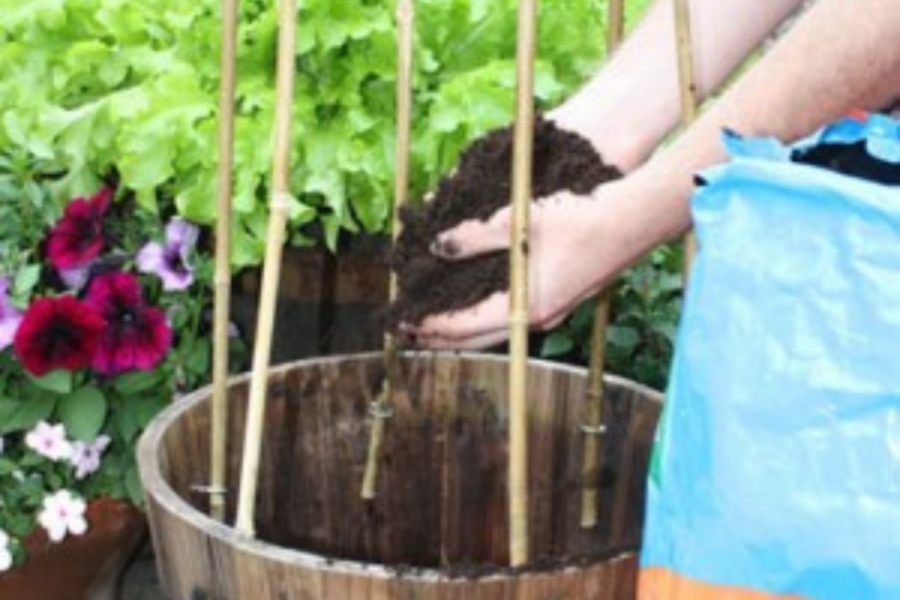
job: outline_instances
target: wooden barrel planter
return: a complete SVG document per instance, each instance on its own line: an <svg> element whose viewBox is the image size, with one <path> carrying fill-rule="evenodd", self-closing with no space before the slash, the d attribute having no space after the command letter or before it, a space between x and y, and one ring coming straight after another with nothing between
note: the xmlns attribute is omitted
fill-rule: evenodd
<svg viewBox="0 0 900 600"><path fill-rule="evenodd" d="M388 268L386 262L389 241L382 237L360 235L344 243L335 254L323 247L305 248L285 248L282 263L275 331L291 330L295 335L274 337L272 349L273 364L309 357L372 351L380 349L384 342L383 315L388 298ZM251 269L244 272L234 281L231 310L232 319L249 340L255 339L262 269Z"/></svg>
<svg viewBox="0 0 900 600"><path fill-rule="evenodd" d="M587 376L584 370L535 360L529 365L531 526L532 564L521 570L508 569L506 472L508 359L481 355L419 354L404 356L402 364L408 384L409 403L399 404L388 425L378 498L369 504L358 499L367 450L368 408L379 388L383 372L380 353L305 360L271 370L269 400L256 518L258 539L252 540L204 515L205 498L196 488L208 481L209 389L201 390L172 406L151 425L140 444L139 458L162 582L172 600L351 600L362 599L435 600L629 600L634 598L646 471L661 398L650 389L611 376L607 380L605 403L608 429L603 445L599 526L589 531L579 526L583 434L580 430ZM236 378L229 387L230 419L229 482L233 489L238 479L248 381ZM229 513L233 513L234 493L229 498Z"/></svg>

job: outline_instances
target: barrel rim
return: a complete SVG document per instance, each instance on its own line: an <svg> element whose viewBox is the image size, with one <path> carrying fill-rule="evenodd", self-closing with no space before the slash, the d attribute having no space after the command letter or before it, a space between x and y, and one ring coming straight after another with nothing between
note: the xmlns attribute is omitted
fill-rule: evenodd
<svg viewBox="0 0 900 600"><path fill-rule="evenodd" d="M601 562L575 565L562 565L557 569L528 571L518 573L505 571L500 568L498 572L475 577L454 577L437 568L419 567L398 569L382 563L372 563L336 558L297 549L287 548L241 534L235 528L215 520L192 506L174 491L161 473L158 450L167 431L181 416L211 398L212 385L207 385L176 400L155 417L142 435L137 448L137 461L145 493L161 508L187 525L203 530L205 534L240 551L267 560L339 575L373 577L428 583L440 581L468 581L491 582L556 575L570 571L581 571L627 559L634 554L629 551ZM307 358L274 366L269 371L270 375L292 371L307 366L378 359L383 355L380 351ZM509 363L509 356L467 352L455 352L405 351L403 358L432 357ZM616 375L604 374L604 380L618 386L635 390L650 402L663 404L664 394L647 386ZM587 376L587 368L541 359L529 359L529 365L565 372L574 375ZM250 372L229 378L228 387L249 382Z"/></svg>

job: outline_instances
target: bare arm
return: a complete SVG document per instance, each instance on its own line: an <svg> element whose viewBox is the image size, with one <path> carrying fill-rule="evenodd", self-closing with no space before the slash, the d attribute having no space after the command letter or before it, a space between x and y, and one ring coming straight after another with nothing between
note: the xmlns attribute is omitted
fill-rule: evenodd
<svg viewBox="0 0 900 600"><path fill-rule="evenodd" d="M644 248L634 250L630 263L655 245L684 231L689 225L688 207L693 173L726 158L719 138L723 127L730 127L745 135L773 135L785 140L793 141L857 108L876 110L900 97L900 3L896 0L820 0L772 51L670 148L636 171L625 186L633 189L627 194L635 200L628 208L634 216L635 226L646 228Z"/></svg>
<svg viewBox="0 0 900 600"><path fill-rule="evenodd" d="M791 141L856 108L876 109L900 97L900 3L896 0L819 0L786 37L671 147L621 181L601 186L592 201L563 194L540 202L532 212L530 293L532 323L543 328L553 325L582 300L607 285L613 277L659 243L677 236L689 226L689 203L693 173L725 159L719 138L723 125L749 135L770 134ZM430 317L414 330L423 344L438 347L476 347L496 342L506 335L507 294L496 294L472 309ZM508 212L504 209L485 223L470 221L443 235L440 247L456 249L454 259L508 247Z"/></svg>
<svg viewBox="0 0 900 600"><path fill-rule="evenodd" d="M564 128L578 132L590 139L606 160L629 172L645 160L662 139L678 122L680 113L673 3L669 0L658 0L635 31L587 85L549 115ZM714 92L745 57L801 4L804 0L690 0L697 83L702 96Z"/></svg>

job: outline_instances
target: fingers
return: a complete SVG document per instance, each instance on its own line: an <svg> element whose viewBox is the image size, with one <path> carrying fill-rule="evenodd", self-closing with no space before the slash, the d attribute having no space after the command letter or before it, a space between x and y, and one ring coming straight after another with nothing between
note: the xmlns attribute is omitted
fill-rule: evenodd
<svg viewBox="0 0 900 600"><path fill-rule="evenodd" d="M531 252L529 263L529 324L531 329L546 330L558 325L586 294L600 283L587 280L585 263L572 259L583 251L586 235L580 234L577 225L593 201L591 197L562 192L538 200L532 205ZM411 342L420 347L436 349L481 349L500 342L508 337L509 321L509 292L498 292L470 308L426 317L421 323L404 328ZM490 251L502 250L509 247L510 211L505 207L486 221L470 220L442 233L432 248L432 252L445 258L462 259Z"/></svg>
<svg viewBox="0 0 900 600"><path fill-rule="evenodd" d="M467 309L430 316L426 318L417 326L409 329L417 340L442 339L449 341L458 340L464 340L491 334L508 328L509 300L508 292L497 292L474 306Z"/></svg>
<svg viewBox="0 0 900 600"><path fill-rule="evenodd" d="M502 292L493 295L471 308L427 317L419 326L404 324L400 328L404 335L417 347L435 350L447 349L456 350L470 350L481 349L496 345L506 340L508 336L508 293Z"/></svg>
<svg viewBox="0 0 900 600"><path fill-rule="evenodd" d="M509 249L510 242L510 226L511 216L510 207L504 207L496 212L487 220L472 219L464 221L457 226L438 235L431 247L431 252L438 257L449 260L460 260L491 252ZM539 199L532 204L532 227L540 227L540 212L553 206L563 204L571 211L578 210L591 201L590 197L563 191Z"/></svg>
<svg viewBox="0 0 900 600"><path fill-rule="evenodd" d="M468 220L455 227L440 234L432 245L431 251L437 256L450 260L464 259L483 254L508 248L510 243L509 234L510 215L509 208L505 207L495 213L485 221L474 219Z"/></svg>
<svg viewBox="0 0 900 600"><path fill-rule="evenodd" d="M508 337L508 331L502 330L496 332L459 340L455 340L439 337L434 337L420 336L417 341L417 346L423 348L434 350L479 350L492 347L504 342Z"/></svg>
<svg viewBox="0 0 900 600"><path fill-rule="evenodd" d="M419 347L434 349L449 349L466 350L487 348L505 341L509 335L509 296L507 292L498 292L471 308L427 317L419 326L402 326L403 330L414 344ZM540 330L552 329L562 322L569 311L564 309L546 316L532 314L532 326Z"/></svg>
<svg viewBox="0 0 900 600"><path fill-rule="evenodd" d="M438 333L417 333L414 337L414 342L417 347L434 350L479 350L489 348L507 341L509 337L509 331L508 322L505 322L502 327L496 330L465 337L448 337ZM547 323L540 325L539 329L546 330L553 329L565 319L566 315L562 314Z"/></svg>

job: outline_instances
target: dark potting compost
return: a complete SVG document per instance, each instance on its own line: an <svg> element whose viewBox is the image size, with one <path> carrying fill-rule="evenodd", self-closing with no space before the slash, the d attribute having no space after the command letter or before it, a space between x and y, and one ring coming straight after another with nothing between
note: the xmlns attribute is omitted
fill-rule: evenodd
<svg viewBox="0 0 900 600"><path fill-rule="evenodd" d="M795 151L792 158L795 162L817 166L844 174L892 186L900 186L900 164L884 161L869 153L865 141L847 144L821 144L805 151Z"/></svg>
<svg viewBox="0 0 900 600"><path fill-rule="evenodd" d="M434 256L429 249L439 233L469 219L485 220L510 202L511 187L510 178L513 153L513 133L511 128L504 128L490 133L472 144L462 156L457 170L439 183L432 200L418 205L405 207L401 212L402 229L389 260L390 266L397 273L398 295L387 314L387 326L393 328L402 322L417 323L428 315L467 307L497 292L509 288L508 254L502 251L462 261L449 261ZM533 198L538 199L561 191L587 195L603 182L619 178L622 174L614 167L606 164L588 141L577 134L563 130L550 121L539 117L534 125Z"/></svg>

